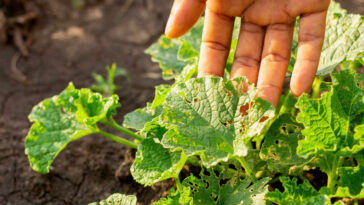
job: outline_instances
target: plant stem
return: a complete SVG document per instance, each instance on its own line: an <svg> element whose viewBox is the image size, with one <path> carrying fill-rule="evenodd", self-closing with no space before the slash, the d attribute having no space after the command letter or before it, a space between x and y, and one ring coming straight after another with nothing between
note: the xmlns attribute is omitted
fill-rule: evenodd
<svg viewBox="0 0 364 205"><path fill-rule="evenodd" d="M121 144L123 144L132 148L137 149L138 149L138 145L125 139L119 137L109 133L105 132L101 130L100 129L97 133L104 136L105 137L110 139Z"/></svg>
<svg viewBox="0 0 364 205"><path fill-rule="evenodd" d="M317 78L316 76L313 84L313 89L312 98L314 99L318 99L320 96L320 88L323 81L323 77L322 76L318 76Z"/></svg>
<svg viewBox="0 0 364 205"><path fill-rule="evenodd" d="M332 193L334 193L336 184L337 184L337 171L338 167L340 167L343 162L343 158L341 157L328 157L330 158L326 158L326 159L331 166L327 172L328 177L327 186L331 192Z"/></svg>
<svg viewBox="0 0 364 205"><path fill-rule="evenodd" d="M288 92L287 96L285 98L281 107L279 111L279 115L281 115L287 113L294 115L296 111L295 104L296 104L296 100L291 100L295 98L294 97L292 93L290 92Z"/></svg>
<svg viewBox="0 0 364 205"><path fill-rule="evenodd" d="M240 163L243 168L244 168L246 173L253 182L255 183L257 180L254 174L253 174L251 169L248 164L243 157L236 157L236 158Z"/></svg>
<svg viewBox="0 0 364 205"><path fill-rule="evenodd" d="M102 123L121 132L137 140L142 141L143 141L143 138L142 137L138 135L126 128L116 123L114 119L110 119L109 121L102 121Z"/></svg>
<svg viewBox="0 0 364 205"><path fill-rule="evenodd" d="M176 185L178 190L182 190L182 186L179 178L178 176L176 177L175 178Z"/></svg>

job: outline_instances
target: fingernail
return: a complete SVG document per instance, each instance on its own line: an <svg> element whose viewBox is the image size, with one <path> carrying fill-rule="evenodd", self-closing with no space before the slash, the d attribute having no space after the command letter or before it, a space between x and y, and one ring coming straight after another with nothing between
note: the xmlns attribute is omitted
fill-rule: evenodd
<svg viewBox="0 0 364 205"><path fill-rule="evenodd" d="M173 23L172 18L172 14L171 14L167 22L167 23L165 31L165 35L167 35L171 32L172 26L172 21Z"/></svg>

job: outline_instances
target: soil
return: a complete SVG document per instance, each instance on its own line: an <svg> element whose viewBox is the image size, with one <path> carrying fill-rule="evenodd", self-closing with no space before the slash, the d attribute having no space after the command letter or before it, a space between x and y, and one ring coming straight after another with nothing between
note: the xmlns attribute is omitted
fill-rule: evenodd
<svg viewBox="0 0 364 205"><path fill-rule="evenodd" d="M173 183L169 181L145 188L133 181L129 171L133 158L133 150L96 135L84 138L71 143L55 160L52 171L47 175L42 175L31 170L24 151L24 139L30 126L27 117L34 105L44 98L57 94L67 86L68 82L73 81L77 87L88 87L94 82L91 76L92 71L105 75L104 67L115 62L120 66L128 70L131 75L131 82L119 77L116 83L123 87L117 93L123 106L115 120L122 122L122 116L152 100L154 95L154 86L163 83L158 65L151 62L150 57L142 52L162 34L172 1L164 0L77 0L84 4L78 5L71 4L76 0L35 0L29 1L39 14L29 31L29 54L27 58L21 57L17 60L19 49L11 43L0 44L0 205L18 205L85 204L100 200L115 192L137 195L139 204L149 204L166 195ZM348 11L364 13L364 0L341 0ZM13 68L16 61L16 67L26 78L25 82L13 76L11 70Z"/></svg>

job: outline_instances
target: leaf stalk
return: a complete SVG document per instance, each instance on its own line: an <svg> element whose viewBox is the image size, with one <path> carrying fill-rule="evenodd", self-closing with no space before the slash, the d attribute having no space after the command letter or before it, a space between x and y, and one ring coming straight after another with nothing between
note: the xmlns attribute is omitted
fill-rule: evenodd
<svg viewBox="0 0 364 205"><path fill-rule="evenodd" d="M243 157L236 157L236 158L240 163L241 165L244 169L246 173L253 182L255 183L257 180L252 170L246 161Z"/></svg>
<svg viewBox="0 0 364 205"><path fill-rule="evenodd" d="M116 142L120 143L135 149L138 149L138 145L135 143L134 143L122 138L109 133L101 130L100 129L97 133Z"/></svg>
<svg viewBox="0 0 364 205"><path fill-rule="evenodd" d="M321 76L317 76L314 81L313 86L312 98L315 99L319 99L320 95L320 91L321 85L323 81L323 77Z"/></svg>
<svg viewBox="0 0 364 205"><path fill-rule="evenodd" d="M106 120L101 122L106 125L123 133L135 139L141 141L139 142L143 141L143 138L142 137L138 135L126 128L122 126L117 123L116 123L114 119L111 119L107 121Z"/></svg>
<svg viewBox="0 0 364 205"><path fill-rule="evenodd" d="M182 190L182 185L180 180L178 176L176 177L175 178L176 185L178 190Z"/></svg>

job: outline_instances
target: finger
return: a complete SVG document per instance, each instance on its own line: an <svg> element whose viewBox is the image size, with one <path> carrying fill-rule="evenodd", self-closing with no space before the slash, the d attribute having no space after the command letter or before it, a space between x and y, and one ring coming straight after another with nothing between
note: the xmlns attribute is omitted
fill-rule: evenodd
<svg viewBox="0 0 364 205"><path fill-rule="evenodd" d="M255 84L257 83L258 76L261 57L263 47L264 33L264 28L255 24L243 22L241 25L239 37L232 67L231 72L231 78L246 76L249 82Z"/></svg>
<svg viewBox="0 0 364 205"><path fill-rule="evenodd" d="M165 33L168 38L175 38L180 36L187 32L197 21L201 15L205 8L206 2L206 0L175 0L171 10L171 13L167 23L166 29Z"/></svg>
<svg viewBox="0 0 364 205"><path fill-rule="evenodd" d="M263 51L261 64L259 73L257 86L258 88L258 96L270 102L274 105L277 106L282 87L284 82L285 74L289 64L293 34L294 24L276 24L268 26L266 32Z"/></svg>
<svg viewBox="0 0 364 205"><path fill-rule="evenodd" d="M204 76L208 75L217 76L223 76L224 72L224 69L229 52L232 35L234 21L234 17L227 16L223 14L219 14L207 9L205 16L205 26L203 32L199 64L199 76Z"/></svg>
<svg viewBox="0 0 364 205"><path fill-rule="evenodd" d="M303 93L308 91L312 84L318 67L320 56L321 51L324 40L325 31L326 15L326 11L317 13L308 14L301 16L300 20L297 56L297 59L294 68L291 80L291 90L294 96L299 96Z"/></svg>

